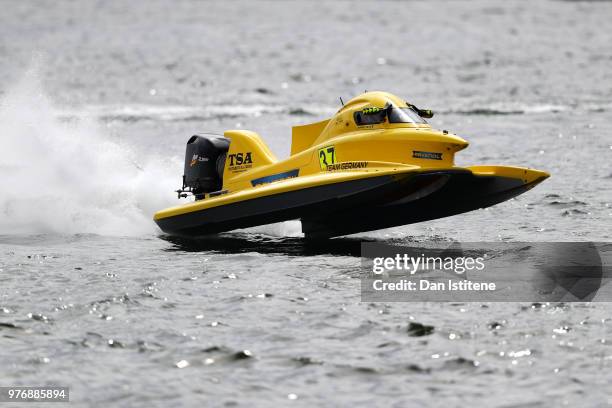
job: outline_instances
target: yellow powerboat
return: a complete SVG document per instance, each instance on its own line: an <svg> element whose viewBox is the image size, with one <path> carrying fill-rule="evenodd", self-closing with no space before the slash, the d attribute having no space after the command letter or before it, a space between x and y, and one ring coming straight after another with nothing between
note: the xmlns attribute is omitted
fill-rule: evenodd
<svg viewBox="0 0 612 408"><path fill-rule="evenodd" d="M550 176L544 171L518 167L485 165L458 167L454 165L454 154L468 146L468 142L457 135L433 129L424 119L434 116L431 111L419 108L387 92L366 92L347 102L331 119L292 128L291 156L279 161L255 132L244 130L228 130L222 135L193 135L187 143L182 189L177 190L179 197L194 196L193 202L161 210L153 218L164 232L175 235L198 236L300 218L305 237L333 237L440 218L494 205L523 193Z"/></svg>

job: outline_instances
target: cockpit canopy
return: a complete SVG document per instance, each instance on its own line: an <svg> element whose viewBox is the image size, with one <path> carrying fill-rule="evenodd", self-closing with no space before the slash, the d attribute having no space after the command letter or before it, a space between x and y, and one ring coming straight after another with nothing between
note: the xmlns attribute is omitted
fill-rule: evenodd
<svg viewBox="0 0 612 408"><path fill-rule="evenodd" d="M433 117L433 111L421 109L390 93L377 91L371 91L354 97L341 107L332 118L311 124L292 127L292 141L291 154L293 155L305 150L310 147L323 143L333 138L353 132L372 129L419 128L431 128L426 119Z"/></svg>
<svg viewBox="0 0 612 408"><path fill-rule="evenodd" d="M354 119L357 126L371 125L384 123L388 120L388 123L402 123L423 124L427 124L427 122L423 116L428 117L434 116L430 111L421 110L409 104L407 107L398 107L388 102L384 108L372 107L365 108L359 111L354 112Z"/></svg>

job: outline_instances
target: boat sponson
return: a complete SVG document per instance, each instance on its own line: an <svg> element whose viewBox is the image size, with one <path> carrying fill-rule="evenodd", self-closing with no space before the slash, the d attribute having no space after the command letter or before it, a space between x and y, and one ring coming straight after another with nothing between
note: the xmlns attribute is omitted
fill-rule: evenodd
<svg viewBox="0 0 612 408"><path fill-rule="evenodd" d="M399 175L386 175L355 179L336 183L315 186L239 201L220 206L197 210L155 220L163 232L187 236L198 236L300 218L310 218L323 214L332 214L356 208L367 208L398 200L423 188L423 182L412 183L418 173L406 173ZM438 174L436 178L447 177L443 174ZM432 175L429 182L433 182L436 176Z"/></svg>
<svg viewBox="0 0 612 408"><path fill-rule="evenodd" d="M458 172L453 174L449 174L449 178L445 184L434 192L419 199L408 202L400 200L369 208L357 208L339 213L302 218L302 230L307 238L321 238L338 236L408 224L446 217L494 205L520 195L545 179L546 175L526 183L522 179L492 175L480 175L462 172ZM427 174L415 176L414 182Z"/></svg>

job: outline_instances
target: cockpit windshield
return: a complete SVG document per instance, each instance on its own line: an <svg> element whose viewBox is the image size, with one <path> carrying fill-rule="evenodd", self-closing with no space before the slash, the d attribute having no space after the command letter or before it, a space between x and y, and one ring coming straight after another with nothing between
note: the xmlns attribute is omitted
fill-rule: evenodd
<svg viewBox="0 0 612 408"><path fill-rule="evenodd" d="M426 120L419 115L413 108L409 107L399 107L391 106L388 110L388 117L389 123L404 123L427 124Z"/></svg>
<svg viewBox="0 0 612 408"><path fill-rule="evenodd" d="M359 126L373 125L383 123L388 119L388 123L402 123L423 124L427 124L427 123L423 116L428 117L434 116L432 112L428 110L420 110L410 105L407 107L397 107L388 103L384 108L374 107L367 107L360 111L356 111L354 114L355 123Z"/></svg>

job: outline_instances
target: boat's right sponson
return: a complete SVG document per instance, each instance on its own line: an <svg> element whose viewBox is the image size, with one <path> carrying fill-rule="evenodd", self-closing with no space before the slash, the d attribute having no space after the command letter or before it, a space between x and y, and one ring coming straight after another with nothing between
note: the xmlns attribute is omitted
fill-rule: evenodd
<svg viewBox="0 0 612 408"><path fill-rule="evenodd" d="M517 174L519 169L498 167L493 169L511 170L504 176L490 174L486 171L478 172L459 172L449 173L449 177L445 184L435 191L417 200L400 200L383 205L367 208L355 208L349 211L312 217L302 217L302 230L307 238L327 238L386 228L441 218L495 205L525 192L548 177L547 173L530 170L523 170L530 175L524 178L507 176ZM419 178L427 178L428 174L416 175L412 182L417 183ZM474 167L474 171L488 168Z"/></svg>

